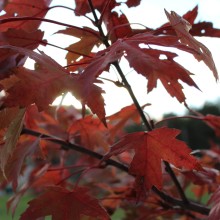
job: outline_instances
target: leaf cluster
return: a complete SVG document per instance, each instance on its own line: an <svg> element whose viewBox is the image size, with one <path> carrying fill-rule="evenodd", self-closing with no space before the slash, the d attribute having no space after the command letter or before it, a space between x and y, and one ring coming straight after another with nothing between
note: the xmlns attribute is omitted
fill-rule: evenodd
<svg viewBox="0 0 220 220"><path fill-rule="evenodd" d="M172 118L154 122L145 112L150 104L140 105L123 71L122 63L125 58L135 74L139 74L147 79L147 94L156 88L159 80L168 94L189 109L183 89L183 84L199 89L190 72L176 61L177 53L171 52L170 47L187 53L199 61L203 61L213 73L213 77L218 81L218 74L211 53L208 48L197 40L194 36L220 37L220 30L214 28L210 22L195 22L198 14L198 6L181 16L173 11L169 12L165 10L168 22L155 29L148 28L134 29L128 18L122 11L120 15L114 9L124 4L129 8L140 7L141 0L128 0L122 3L114 0L75 0L75 9L59 5L51 6L52 0L29 1L25 0L3 1L0 7L5 13L0 16L0 67L0 89L2 93L0 100L0 133L1 137L0 156L0 171L1 189L11 182L15 195L7 202L7 207L14 215L18 203L24 194L31 190L37 197L28 203L28 207L21 216L21 220L37 219L52 216L53 220L108 219L120 208L128 219L155 219L159 216L163 219L172 218L195 219L207 217L212 220L220 219L219 204L219 147L214 141L210 150L198 150L194 152L182 141L177 138L181 131L170 127L165 123ZM126 106L114 115L106 116L102 85L106 80L101 76L105 71L112 75L112 67L117 73L118 81L113 81L112 86L124 87L134 103ZM83 17L92 22L90 27L67 24L46 18L47 12L58 7L73 11L76 16ZM57 30L55 35L67 35L77 41L64 48L51 44L44 36L44 32L39 28L42 21L54 25L62 25L67 29ZM214 130L216 136L220 135L220 116L195 112L194 115L186 116L191 120L201 120ZM40 46L52 46L66 51L66 64L64 67L42 51L35 50ZM64 95L69 92L82 103L80 110L72 106L52 106L53 101L60 95ZM133 124L142 125L145 130L126 134L126 127ZM24 65L28 58L35 60L34 70ZM213 194L207 205L201 202L204 196ZM25 180L22 185L18 178L25 175ZM194 198L189 197L187 192L194 193Z"/></svg>

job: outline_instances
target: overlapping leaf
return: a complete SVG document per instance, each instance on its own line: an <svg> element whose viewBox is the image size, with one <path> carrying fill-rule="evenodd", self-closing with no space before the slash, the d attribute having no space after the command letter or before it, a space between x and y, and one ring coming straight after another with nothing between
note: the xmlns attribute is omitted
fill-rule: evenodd
<svg viewBox="0 0 220 220"><path fill-rule="evenodd" d="M64 34L79 38L80 40L77 42L73 44L72 44L66 48L69 51L66 56L67 64L72 64L80 57L89 57L94 46L99 46L101 43L101 41L99 37L99 33L87 27L85 27L82 29L75 28L71 27L73 28L66 28L68 29L58 31L57 33Z"/></svg>
<svg viewBox="0 0 220 220"><path fill-rule="evenodd" d="M29 206L25 212L21 216L20 220L25 220L36 219L47 216L52 216L52 220L68 220L72 219L76 220L80 220L82 215L93 217L97 219L106 220L110 219L107 213L101 206L97 200L89 195L86 188L78 187L71 191L64 188L53 186L55 187L48 187L47 191L35 199L34 199L29 202Z"/></svg>
<svg viewBox="0 0 220 220"><path fill-rule="evenodd" d="M96 147L100 147L106 151L107 151L109 145L108 140L107 131L108 131L106 127L102 124L98 118L93 118L92 116L88 116L84 118L74 121L68 130L70 143L71 142L73 142L86 147L90 149L94 149Z"/></svg>
<svg viewBox="0 0 220 220"><path fill-rule="evenodd" d="M11 180L13 189L15 192L18 184L18 179L21 174L22 170L22 167L25 159L30 156L36 153L38 156L38 158L41 153L42 157L40 158L43 158L44 157L42 152L41 151L39 144L40 139L35 139L37 140L32 139L31 141L25 141L25 143L19 144L15 147L15 145L12 153L11 151L9 156L6 154L5 153L2 155L0 156L4 157L6 162L3 172L0 172L0 180L3 180L5 176L10 183Z"/></svg>
<svg viewBox="0 0 220 220"><path fill-rule="evenodd" d="M194 169L199 170L200 166L196 159L192 156L190 154L191 151L184 142L177 140L176 137L181 131L175 129L171 129L164 127L148 132L138 132L129 134L125 136L119 142L112 146L110 152L103 158L106 159L114 155L117 155L125 151L133 149L135 150L135 154L132 161L130 165L129 172L134 175L138 178L143 177L146 188L149 189L153 186L155 186L158 188L162 188L162 169L161 164L162 160L166 161L174 165L179 168Z"/></svg>
<svg viewBox="0 0 220 220"><path fill-rule="evenodd" d="M49 6L52 0L40 0L36 1L22 0L11 0L6 3L6 4L4 8L5 14L1 16L0 17L0 22L1 24L1 20L9 18L24 17L26 16L31 17L35 17L42 18L46 15L48 6ZM28 32L36 31L41 23L41 21L25 20L22 21L16 21L10 22L3 24L0 25L0 31L4 31L10 28L18 29L22 29Z"/></svg>
<svg viewBox="0 0 220 220"><path fill-rule="evenodd" d="M25 111L25 109L18 109L17 114L16 114L14 119L10 122L9 126L5 134L4 139L5 143L4 144L1 148L0 153L0 164L1 170L5 176L5 167L7 164L9 158L12 154L16 146L18 140L20 136L21 131L23 126L23 122Z"/></svg>
<svg viewBox="0 0 220 220"><path fill-rule="evenodd" d="M106 27L108 31L108 38L113 42L114 42L118 39L126 37L133 35L131 34L133 33L128 20L125 14L117 15L119 14L115 12L111 12L113 13L110 13L104 17L104 21L106 25Z"/></svg>
<svg viewBox="0 0 220 220"><path fill-rule="evenodd" d="M208 220L216 220L220 218L220 188L218 187L216 191L215 191L211 197L208 202L209 205L212 204L212 207L208 217Z"/></svg>
<svg viewBox="0 0 220 220"><path fill-rule="evenodd" d="M23 67L20 67L14 70L14 73L19 80L6 91L8 95L4 98L2 107L6 107L19 106L24 107L29 105L35 103L40 111L46 108L56 97L60 95L64 92L71 91L79 99L90 107L94 114L97 114L100 119L104 122L105 120L105 116L104 101L101 95L102 91L99 87L93 84L94 81L85 82L86 79L81 79L76 76L72 76L67 72L57 63L49 57L44 54L39 54L35 52L28 50L24 48L19 48L11 46L2 46L2 48L7 48L12 49L28 56L33 59L38 63L38 67L34 70L30 70Z"/></svg>
<svg viewBox="0 0 220 220"><path fill-rule="evenodd" d="M104 0L93 0L92 2L95 9L97 9L100 13L103 12L104 9L110 11L112 11L113 8L119 5L118 1L112 0L108 1ZM76 6L75 10L77 11L76 15L85 15L87 13L91 12L91 9L89 5L87 0L76 0L75 2ZM130 7L134 7L139 5L141 1L142 0L127 0L126 3L127 6ZM107 9L105 8L108 2Z"/></svg>
<svg viewBox="0 0 220 220"><path fill-rule="evenodd" d="M11 45L19 47L27 48L31 50L36 49L42 41L43 36L43 32L39 30L34 31L30 33L23 30L12 29L8 29L7 31L1 33L0 38L0 46L5 45ZM27 58L27 56L26 55L22 55L16 51L14 51L5 48L0 50L0 79L7 77L11 74L13 74L14 73L10 71L13 67L22 66L25 62Z"/></svg>
<svg viewBox="0 0 220 220"><path fill-rule="evenodd" d="M148 79L148 92L152 91L157 85L157 80L159 79L167 90L171 96L176 97L180 103L185 101L185 96L182 90L182 86L179 81L180 80L185 83L191 86L198 88L190 76L190 72L174 61L174 59L177 55L171 52L153 49L141 48L139 44L152 44L156 45L170 47L174 47L186 51L190 53L197 53L193 49L186 46L178 42L178 38L171 36L156 36L151 33L144 33L142 34L138 34L132 37L118 40L111 46L107 49L99 52L92 63L89 64L81 75L82 78L85 78L88 83L92 81L97 77L104 71L108 69L110 64L120 59L124 55L128 61L130 66ZM162 54L165 58L161 58Z"/></svg>
<svg viewBox="0 0 220 220"><path fill-rule="evenodd" d="M181 42L185 44L194 49L198 53L194 53L195 58L199 60L203 60L213 73L216 80L218 79L218 75L217 70L215 66L215 64L212 58L212 55L208 48L194 38L192 36L189 32L189 31L191 28L191 24L184 19L176 13L173 11L170 13L169 13L165 10L167 17L169 20L172 26L176 32L177 36L179 37Z"/></svg>
<svg viewBox="0 0 220 220"><path fill-rule="evenodd" d="M218 116L209 114L207 115L202 119L215 131L216 136L220 137L220 116Z"/></svg>

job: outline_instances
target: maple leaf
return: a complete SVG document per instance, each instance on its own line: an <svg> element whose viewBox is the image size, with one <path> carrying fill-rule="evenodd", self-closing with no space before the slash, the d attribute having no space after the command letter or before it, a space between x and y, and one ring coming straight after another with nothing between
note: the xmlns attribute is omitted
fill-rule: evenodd
<svg viewBox="0 0 220 220"><path fill-rule="evenodd" d="M109 145L107 133L108 129L101 123L99 119L95 118L94 119L91 115L75 121L74 121L68 130L70 142L73 142L91 149L93 149L96 147L101 147L105 150L107 150ZM79 142L76 141L79 139Z"/></svg>
<svg viewBox="0 0 220 220"><path fill-rule="evenodd" d="M124 13L123 15L122 13L119 17L118 13L114 12L113 12L104 17L104 21L106 25L108 32L108 38L113 42L114 42L118 39L126 37L133 35L131 34L133 33L128 20Z"/></svg>
<svg viewBox="0 0 220 220"><path fill-rule="evenodd" d="M70 50L69 51L66 56L67 64L73 64L78 58L82 56L89 57L94 46L98 46L97 47L101 44L101 41L99 37L99 33L96 31L87 27L83 27L83 31L81 28L81 30L77 28L72 27L64 30L59 30L61 31L56 32L56 34L64 34L79 38L80 40L77 42L67 47L66 49Z"/></svg>
<svg viewBox="0 0 220 220"><path fill-rule="evenodd" d="M5 174L5 167L9 158L12 154L16 146L18 140L20 136L21 131L23 126L23 122L25 111L25 109L18 109L17 113L15 117L11 122L8 128L4 137L5 144L4 145L1 149L0 152L0 162L1 170L3 173L4 176Z"/></svg>
<svg viewBox="0 0 220 220"><path fill-rule="evenodd" d="M183 18L189 22L191 24L193 24L198 14L198 5L196 6L191 10L187 12L187 13L183 15Z"/></svg>
<svg viewBox="0 0 220 220"><path fill-rule="evenodd" d="M93 7L99 11L101 13L102 13L104 9L109 11L106 13L111 13L112 9L121 4L126 4L129 8L132 7L138 6L140 4L141 0L128 0L125 2L118 2L114 0L113 1L111 0L105 1L107 0L93 0L92 3L93 3ZM75 9L76 13L75 13L77 16L84 15L87 13L91 12L91 9L89 5L87 0L75 0L76 7ZM106 8L106 3L108 7Z"/></svg>
<svg viewBox="0 0 220 220"><path fill-rule="evenodd" d="M96 56L92 62L87 66L83 72L80 77L85 79L86 82L94 82L94 79L100 75L103 71L108 70L110 64L114 62L119 60L123 55L128 61L130 66L135 69L138 73L142 75L148 79L148 92L152 91L157 85L157 80L160 79L163 85L172 97L176 97L179 102L185 102L185 96L182 90L182 86L178 80L180 80L189 85L198 88L194 81L190 77L191 73L173 60L177 55L171 52L160 50L143 48L139 48L141 43L148 45L149 44L153 44L161 46L171 47L175 47L182 50L192 53L195 51L178 42L178 38L171 36L156 36L151 33L142 33L129 38L120 39L114 43L108 48L102 51L98 52ZM165 59L161 59L161 55L165 55Z"/></svg>
<svg viewBox="0 0 220 220"><path fill-rule="evenodd" d="M104 101L102 95L101 95L103 91L98 86L94 85L94 81L87 80L86 78L82 79L76 75L71 75L67 72L57 63L45 54L43 53L39 54L33 51L24 48L20 48L12 46L5 46L0 47L1 48L9 48L19 52L19 53L24 54L35 60L38 64L36 70L30 70L26 68L22 67L16 68L14 72L19 80L14 82L16 83L5 90L8 94L3 100L3 107L21 106L22 107L35 103L40 111L48 107L48 104L52 103L56 97L60 95L69 91L73 93L78 99L89 106L94 114L96 114L105 124L105 116Z"/></svg>
<svg viewBox="0 0 220 220"><path fill-rule="evenodd" d="M43 36L43 32L39 30L29 33L25 31L21 30L12 29L8 29L7 31L1 33L0 38L0 46L3 45L11 45L19 47L27 48L31 50L36 49L39 45L42 40ZM27 56L21 54L16 52L9 49L1 49L0 52L0 79L7 77L12 74L13 74L10 70L11 68L23 65L25 62L27 58Z"/></svg>
<svg viewBox="0 0 220 220"><path fill-rule="evenodd" d="M163 160L168 162L179 168L183 167L187 169L200 169L200 165L194 157L190 155L191 150L187 146L184 142L183 142L174 138L181 132L178 130L164 127L148 132L138 132L129 134L123 137L121 140L111 147L110 152L103 158L105 159L131 149L135 149L135 154L132 161L130 165L129 172L138 177L144 177L144 182L147 189L150 189L153 185L160 189L162 188L162 174L161 161Z"/></svg>
<svg viewBox="0 0 220 220"><path fill-rule="evenodd" d="M133 103L132 105L124 107L118 112L114 114L107 117L107 120L113 125L110 129L109 127L110 135L110 136L112 140L116 137L116 133L122 130L125 126L127 122L131 120L135 122L136 124L140 124L141 123L141 119L136 107ZM150 105L151 104L146 104L140 107L143 109L145 108L145 107Z"/></svg>
<svg viewBox="0 0 220 220"><path fill-rule="evenodd" d="M91 9L89 5L87 0L75 0L76 7L75 9L76 13L75 13L77 16L84 15L91 12ZM105 7L105 3L108 2L105 0L95 0L91 3L93 3L93 7L99 11L100 12L102 12ZM119 5L119 3L114 2L116 1L111 1L109 5L108 6L107 10L110 11L115 7Z"/></svg>
<svg viewBox="0 0 220 220"><path fill-rule="evenodd" d="M7 108L1 111L0 112L0 129L2 129L8 127L9 125L16 116L16 115L18 112L18 108L14 107L16 108Z"/></svg>
<svg viewBox="0 0 220 220"><path fill-rule="evenodd" d="M213 205L210 211L208 218L208 220L216 220L220 218L220 187L218 187L211 197L208 202L208 205L213 204Z"/></svg>
<svg viewBox="0 0 220 220"><path fill-rule="evenodd" d="M1 16L0 17L0 22L1 24L1 20L9 18L22 17L28 16L29 17L35 17L42 18L46 15L48 6L49 6L52 0L40 0L36 1L22 0L12 0L8 1L4 8L5 14ZM41 23L41 21L25 20L23 21L15 21L3 24L0 25L0 31L4 31L10 28L21 29L26 30L24 31L31 32L37 30L39 26Z"/></svg>
<svg viewBox="0 0 220 220"><path fill-rule="evenodd" d="M5 157L7 157L7 160L4 168L4 172L0 173L0 179L3 179L5 175L7 177L7 181L10 182L11 180L13 189L15 192L18 184L18 178L21 172L24 161L26 158L34 154L37 154L40 159L39 155L42 155L41 158L44 158L44 156L42 152L41 151L39 144L40 139L39 138L35 140L24 141L24 143L19 143L13 151L10 154L8 158L6 154Z"/></svg>
<svg viewBox="0 0 220 220"><path fill-rule="evenodd" d="M110 219L106 211L102 208L97 199L94 198L88 195L87 188L77 187L70 191L64 188L53 186L55 187L48 187L46 192L41 195L35 199L31 200L28 204L30 205L26 210L21 216L20 220L28 220L30 219L35 220L41 217L49 216L51 215L53 220L68 220L72 219L76 220L80 220L81 215L91 216L92 217L96 217L97 219L106 220Z"/></svg>
<svg viewBox="0 0 220 220"><path fill-rule="evenodd" d="M179 37L181 42L185 44L194 49L198 53L195 53L193 54L195 58L199 61L203 60L213 73L217 81L218 79L218 75L217 70L215 66L215 64L213 60L212 55L208 48L194 38L192 36L189 32L189 31L191 28L191 24L183 18L176 13L177 12L172 11L169 14L165 9L165 12L173 28L176 32L177 36Z"/></svg>
<svg viewBox="0 0 220 220"><path fill-rule="evenodd" d="M216 37L220 37L220 29L214 28L212 23L210 22L200 22L196 24L193 24L192 29L191 28L190 33L194 36L199 36Z"/></svg>
<svg viewBox="0 0 220 220"><path fill-rule="evenodd" d="M209 114L204 117L203 116L203 120L215 131L216 136L220 137L220 116L218 116Z"/></svg>
<svg viewBox="0 0 220 220"><path fill-rule="evenodd" d="M202 185L209 184L209 185L217 182L217 179L219 172L217 169L205 167L201 171L187 170L181 171L181 173L187 177L190 181L196 185Z"/></svg>

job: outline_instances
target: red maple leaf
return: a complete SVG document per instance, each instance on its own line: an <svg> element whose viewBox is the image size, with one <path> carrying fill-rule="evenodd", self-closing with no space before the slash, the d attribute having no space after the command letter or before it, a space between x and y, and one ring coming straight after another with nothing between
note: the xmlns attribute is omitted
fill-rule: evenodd
<svg viewBox="0 0 220 220"><path fill-rule="evenodd" d="M170 22L177 35L180 39L181 42L185 44L194 49L197 53L195 53L193 54L196 59L200 61L201 60L203 60L213 73L216 80L218 79L218 75L217 70L215 66L215 64L212 58L212 55L208 48L194 38L192 36L189 32L191 28L191 24L183 18L173 11L170 13L169 13L165 10L166 15Z"/></svg>
<svg viewBox="0 0 220 220"><path fill-rule="evenodd" d="M220 116L218 116L209 114L207 115L202 119L215 131L216 136L220 137Z"/></svg>
<svg viewBox="0 0 220 220"><path fill-rule="evenodd" d="M25 17L25 16L42 18L46 15L48 7L50 4L52 0L40 0L36 1L22 0L9 0L11 1L7 2L5 8L4 6L4 11L7 13L1 16L0 17L0 21L8 18ZM38 28L41 23L41 21L25 20L21 21L15 21L3 24L1 24L0 29L2 31L4 31L10 28L18 29L22 29L28 32L32 32L38 29Z"/></svg>
<svg viewBox="0 0 220 220"><path fill-rule="evenodd" d="M97 147L102 147L102 149L105 149L105 153L109 146L108 139L107 133L108 135L108 130L98 118L93 118L92 115L87 116L87 117L74 121L68 130L70 143L71 142L73 142L79 144L88 148L93 149Z"/></svg>
<svg viewBox="0 0 220 220"><path fill-rule="evenodd" d="M0 177L1 181L6 176L8 181L12 181L12 186L14 191L16 190L18 182L18 177L20 176L22 169L23 164L25 159L28 157L32 156L33 154L37 154L38 156L39 157L44 158L44 156L39 145L39 143L40 139L36 139L35 141L31 140L32 141L27 141L21 144L21 143L17 145L15 149L11 152L10 153L9 159L6 154L2 155L7 159L4 169L4 175L1 171L0 173Z"/></svg>
<svg viewBox="0 0 220 220"><path fill-rule="evenodd" d="M92 217L96 217L97 219L106 220L110 219L106 211L102 208L97 199L94 198L89 195L86 188L78 187L71 191L64 188L53 186L55 187L48 187L46 192L41 195L35 199L31 200L28 204L30 205L26 210L21 216L20 220L28 220L32 219L33 220L37 219L41 217L49 216L51 215L53 220L68 220L72 219L76 220L80 220L81 215L91 216Z"/></svg>
<svg viewBox="0 0 220 220"><path fill-rule="evenodd" d="M36 49L42 41L43 36L43 32L39 30L34 31L30 33L22 30L10 29L6 31L1 33L0 40L0 45L11 45L19 47L27 48L31 50ZM0 50L0 79L7 77L11 74L14 74L9 70L14 67L21 66L26 62L27 56L21 54L15 51L10 50L5 48Z"/></svg>
<svg viewBox="0 0 220 220"><path fill-rule="evenodd" d="M87 0L76 0L75 2L76 6L75 10L76 12L75 14L79 16L82 15L84 15L91 12L91 9L89 5ZM110 11L116 6L120 4L114 1L110 1L110 4L109 1L103 0L94 0L96 1L92 1L94 8L95 8L100 12L102 12L106 5L106 3L109 3L107 8L105 8L109 11Z"/></svg>
<svg viewBox="0 0 220 220"><path fill-rule="evenodd" d="M96 114L105 124L105 116L104 101L101 95L103 91L97 86L93 84L95 81L91 81L84 78L81 78L75 75L71 75L66 71L57 63L45 54L39 54L35 52L24 48L20 48L11 46L2 46L2 48L7 48L12 49L28 56L36 61L38 65L35 70L30 70L26 68L22 67L13 70L15 75L18 80L9 88L5 88L8 95L4 98L3 103L3 107L11 107L16 106L25 107L31 104L35 103L40 111L48 107L49 104L53 102L55 98L63 93L70 91L80 100L85 104L89 106L94 114Z"/></svg>
<svg viewBox="0 0 220 220"><path fill-rule="evenodd" d="M119 17L118 13L114 12L112 12L104 17L104 21L106 25L106 27L108 31L108 38L113 42L114 42L118 39L130 36L132 35L132 30L130 26L129 22L125 14L121 14Z"/></svg>
<svg viewBox="0 0 220 220"><path fill-rule="evenodd" d="M190 154L191 151L184 142L183 142L174 138L181 132L178 130L164 127L148 132L138 132L129 134L123 137L119 142L112 146L110 152L103 158L106 159L113 155L117 155L123 152L131 149L135 149L135 154L132 161L130 165L129 172L134 175L138 178L143 177L146 188L149 189L153 186L162 189L162 174L161 161L163 160L168 162L179 168L183 167L191 170L194 169L200 169L200 166L196 159Z"/></svg>
<svg viewBox="0 0 220 220"><path fill-rule="evenodd" d="M215 191L211 197L208 202L208 205L213 204L213 205L210 211L208 218L208 220L215 220L220 219L220 187L218 187L216 191Z"/></svg>
<svg viewBox="0 0 220 220"><path fill-rule="evenodd" d="M85 83L90 83L104 71L108 69L111 63L119 60L123 55L128 61L130 66L135 69L136 72L142 75L148 79L148 92L152 91L157 85L157 80L159 79L170 95L176 97L180 103L185 101L185 96L182 90L182 86L179 81L180 80L185 83L191 86L198 88L194 81L191 79L190 75L191 73L184 68L179 64L174 61L174 59L177 55L173 53L166 51L153 49L149 48L140 48L141 43L148 45L152 44L155 45L170 47L175 47L182 50L192 53L196 52L177 41L179 40L174 36L156 36L151 33L141 33L129 38L120 39L113 44L113 45L106 49L97 53L97 54L93 61L87 66L83 72L80 77L84 79ZM161 55L163 55L165 59L161 59ZM88 89L87 93L89 93L89 85Z"/></svg>

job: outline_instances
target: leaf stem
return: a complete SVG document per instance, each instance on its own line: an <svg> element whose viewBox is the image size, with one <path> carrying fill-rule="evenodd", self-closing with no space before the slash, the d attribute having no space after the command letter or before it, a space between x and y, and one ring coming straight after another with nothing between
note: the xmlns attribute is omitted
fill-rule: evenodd
<svg viewBox="0 0 220 220"><path fill-rule="evenodd" d="M131 87L123 73L118 63L119 62L114 62L113 64L117 70L122 80L123 84L124 84L126 89L128 90L129 94L132 99L132 100L136 107L143 122L147 129L147 130L151 131L153 129L145 116L143 111L136 98Z"/></svg>
<svg viewBox="0 0 220 220"><path fill-rule="evenodd" d="M99 21L99 20L95 11L95 9L93 5L92 0L88 0L89 5L92 13L94 17L95 21L94 23L97 28L98 28L100 35L102 39L102 41L106 47L109 47L110 45L108 41L108 37L105 35L101 25L102 25Z"/></svg>

